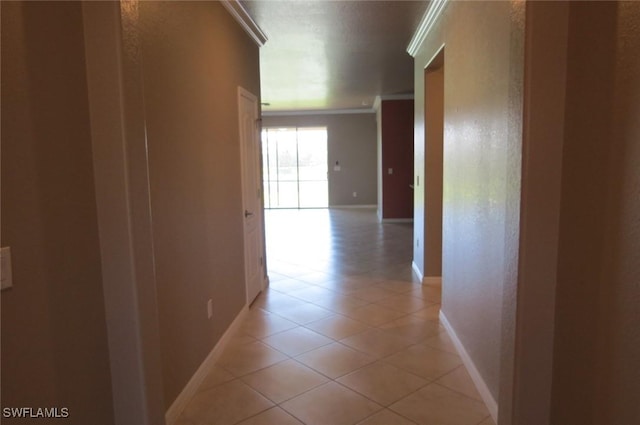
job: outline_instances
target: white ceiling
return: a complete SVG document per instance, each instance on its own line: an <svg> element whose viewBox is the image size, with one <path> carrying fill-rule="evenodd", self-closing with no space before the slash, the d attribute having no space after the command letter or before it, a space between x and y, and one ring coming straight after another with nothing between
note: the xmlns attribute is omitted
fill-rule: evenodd
<svg viewBox="0 0 640 425"><path fill-rule="evenodd" d="M393 95L413 93L413 58L405 51L428 5L428 1L304 0L254 0L240 1L269 39L260 51L262 99L264 111L323 110L371 108L376 95Z"/></svg>

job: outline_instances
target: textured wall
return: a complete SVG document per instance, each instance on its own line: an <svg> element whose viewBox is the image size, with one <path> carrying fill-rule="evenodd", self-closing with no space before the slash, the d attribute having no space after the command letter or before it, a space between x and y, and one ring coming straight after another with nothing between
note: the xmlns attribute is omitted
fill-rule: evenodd
<svg viewBox="0 0 640 425"><path fill-rule="evenodd" d="M640 174L637 167L640 160L638 113L640 109L640 63L637 52L640 47L640 4L633 2L584 3L570 4L565 131L560 229L552 402L552 424L628 424L640 422L640 374L637 366L640 355L639 308L640 244Z"/></svg>
<svg viewBox="0 0 640 425"><path fill-rule="evenodd" d="M94 186L84 53L81 3L69 2L23 3L2 1L2 212L2 246L12 246L14 288L2 292L2 407L68 407L72 424L113 424L113 414ZM34 423L16 420L10 423Z"/></svg>
<svg viewBox="0 0 640 425"><path fill-rule="evenodd" d="M256 95L260 95L258 47L218 2L141 2L142 59L156 271L165 400L168 408L245 304L243 253L243 227L237 86L242 86ZM214 307L214 318L208 320L206 303L211 297Z"/></svg>
<svg viewBox="0 0 640 425"><path fill-rule="evenodd" d="M522 28L512 15L512 2L450 2L441 19L418 52L415 62L416 123L415 130L415 174L424 182L424 68L445 43L443 236L443 312L447 317L495 399L499 392L502 327L510 325L502 319L502 302L505 286L514 285L515 276L508 271L517 266L521 135L520 130L522 117L516 113L522 102L520 74L512 71L522 69ZM414 229L414 260L417 264L425 254L415 243L424 233L424 222L416 219ZM415 217L424 216L424 201L417 193Z"/></svg>
<svg viewBox="0 0 640 425"><path fill-rule="evenodd" d="M358 205L376 205L377 201L376 168L377 170L376 131L375 113L360 113L358 114L338 114L275 116L263 116L263 127L284 126L292 127L317 126L326 126L328 133L328 154L329 206ZM333 171L336 160L340 163L341 171ZM352 196L353 192L357 192L357 197Z"/></svg>
<svg viewBox="0 0 640 425"><path fill-rule="evenodd" d="M443 199L443 154L444 110L444 51L438 54L437 63L429 66L424 75L425 81L425 142L424 149L425 153L424 186L421 190L424 194L424 236L422 240L424 249L424 262L423 275L429 277L442 277L442 221Z"/></svg>

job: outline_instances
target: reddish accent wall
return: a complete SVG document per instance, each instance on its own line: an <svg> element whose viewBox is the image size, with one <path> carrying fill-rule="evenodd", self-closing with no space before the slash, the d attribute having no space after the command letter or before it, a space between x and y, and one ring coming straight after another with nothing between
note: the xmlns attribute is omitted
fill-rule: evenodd
<svg viewBox="0 0 640 425"><path fill-rule="evenodd" d="M414 99L406 100L385 100L381 102L382 164L382 193L383 219L396 218L413 218L413 190L410 186L413 182L413 169ZM389 174L389 168L393 168L393 174Z"/></svg>

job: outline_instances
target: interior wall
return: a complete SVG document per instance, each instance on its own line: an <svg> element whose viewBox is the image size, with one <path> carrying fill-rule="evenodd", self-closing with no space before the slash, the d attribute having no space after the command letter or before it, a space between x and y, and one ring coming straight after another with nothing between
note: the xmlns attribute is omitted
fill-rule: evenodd
<svg viewBox="0 0 640 425"><path fill-rule="evenodd" d="M413 98L404 100L382 100L380 108L381 114L381 158L382 204L382 219L409 219L413 217L413 190L410 186L413 181ZM392 174L389 174L389 169L392 169Z"/></svg>
<svg viewBox="0 0 640 425"><path fill-rule="evenodd" d="M140 49L123 47L139 46L139 16L136 2L82 2L94 172L104 293L114 409L114 424L150 424L163 423L165 415L159 337L155 272L149 193L147 146L144 112L144 101L140 71Z"/></svg>
<svg viewBox="0 0 640 425"><path fill-rule="evenodd" d="M633 2L570 3L566 105L566 118L563 163L555 336L551 423L613 424L639 423L640 415L637 402L640 395L640 373L637 367L640 350L638 295L638 277L640 273L640 174L638 170L640 126L637 119L640 108L640 61L637 54L640 44L640 4Z"/></svg>
<svg viewBox="0 0 640 425"><path fill-rule="evenodd" d="M157 287L165 402L169 407L245 304L242 198L237 87L241 86L256 95L260 95L258 47L218 2L141 2L142 60ZM207 319L207 299L213 299L213 319Z"/></svg>
<svg viewBox="0 0 640 425"><path fill-rule="evenodd" d="M557 273L557 255L563 142L564 138L568 2L526 2L525 67L526 73L524 84L522 186L520 226L520 248L517 292L514 297L504 297L503 314L517 314L516 328L503 331L503 350L508 347L508 353L503 352L503 374L501 379L500 424L544 424L549 422L553 355L553 335Z"/></svg>
<svg viewBox="0 0 640 425"><path fill-rule="evenodd" d="M380 221L382 220L383 210L383 189L382 182L383 180L382 167L382 112L380 106L376 110L376 126L377 160L377 214Z"/></svg>
<svg viewBox="0 0 640 425"><path fill-rule="evenodd" d="M112 424L114 420L95 197L81 6L80 2L2 2L1 52L2 150L2 246L11 246L13 269L13 288L2 292L2 407L68 407L70 423ZM11 423L32 423L28 420L11 420Z"/></svg>
<svg viewBox="0 0 640 425"><path fill-rule="evenodd" d="M277 115L263 116L262 127L272 127L283 126L287 127L326 126L328 134L328 162L329 206L374 205L378 204L377 193L377 130L376 117L374 113L358 113L354 114L285 115ZM337 161L340 166L339 172L333 169ZM354 191L358 196L353 196Z"/></svg>
<svg viewBox="0 0 640 425"><path fill-rule="evenodd" d="M502 302L505 288L515 286L516 275L511 271L517 268L521 136L522 74L514 71L522 70L523 56L523 25L518 14L513 13L518 2L449 2L439 22L431 31L415 57L415 178L424 183L424 69L444 44L446 51L444 114L443 261L443 280L442 311L465 348L494 400L498 399L500 387L502 329L513 325L514 317L502 317ZM424 223L414 222L414 245L424 234ZM423 261L415 254L424 255L414 248L414 262ZM416 206L415 217L424 213Z"/></svg>
<svg viewBox="0 0 640 425"><path fill-rule="evenodd" d="M442 277L442 213L443 203L442 199L443 185L443 143L444 121L444 51L441 51L435 60L425 71L425 153L424 208L425 212L424 225L424 277Z"/></svg>

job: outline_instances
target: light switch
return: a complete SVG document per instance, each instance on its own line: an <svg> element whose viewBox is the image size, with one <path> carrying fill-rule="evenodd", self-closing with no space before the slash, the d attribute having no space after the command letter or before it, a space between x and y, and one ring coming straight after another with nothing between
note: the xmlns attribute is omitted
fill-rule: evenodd
<svg viewBox="0 0 640 425"><path fill-rule="evenodd" d="M10 247L4 247L0 249L0 273L1 289L6 289L12 287L12 275L11 258L11 254Z"/></svg>
<svg viewBox="0 0 640 425"><path fill-rule="evenodd" d="M393 174L393 168L388 168L388 174L391 175Z"/></svg>

